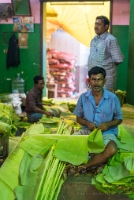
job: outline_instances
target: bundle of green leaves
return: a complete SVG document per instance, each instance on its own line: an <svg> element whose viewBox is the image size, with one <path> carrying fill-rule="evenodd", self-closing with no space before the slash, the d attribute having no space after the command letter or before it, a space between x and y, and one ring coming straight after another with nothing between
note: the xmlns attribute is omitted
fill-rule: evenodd
<svg viewBox="0 0 134 200"><path fill-rule="evenodd" d="M115 194L113 193L121 194L125 194L130 198L134 199L134 135L129 133L121 124L119 127L118 147L118 151L109 161L102 171L102 172L92 179L92 184L99 190L105 193L110 194Z"/></svg>
<svg viewBox="0 0 134 200"><path fill-rule="evenodd" d="M89 135L69 135L63 134L65 127L69 126L61 123L59 128L57 130L57 134L45 134L45 130L43 124L34 124L27 130L15 149L9 156L0 169L0 189L1 187L0 199L5 200L9 199L13 200L16 198L19 200L39 200L43 199L50 200L56 200L61 187L64 181L65 181L62 175L67 163L69 163L76 166L87 163L88 159L88 152L96 153L100 153L104 150L104 146L101 131L96 129ZM119 133L118 144L119 148L117 154L111 158L107 164L104 168L102 172L92 178L92 183L97 189L106 193L123 193L127 195L131 198L134 198L134 136L130 134L121 124L119 127Z"/></svg>

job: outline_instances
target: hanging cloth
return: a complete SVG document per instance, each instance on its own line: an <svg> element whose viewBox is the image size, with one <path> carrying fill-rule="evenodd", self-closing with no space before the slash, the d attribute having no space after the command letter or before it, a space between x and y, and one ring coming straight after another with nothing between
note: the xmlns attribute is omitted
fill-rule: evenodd
<svg viewBox="0 0 134 200"><path fill-rule="evenodd" d="M7 55L7 69L9 69L9 67L18 67L18 66L20 63L19 48L18 44L18 40L15 35L14 33L9 40L9 45Z"/></svg>

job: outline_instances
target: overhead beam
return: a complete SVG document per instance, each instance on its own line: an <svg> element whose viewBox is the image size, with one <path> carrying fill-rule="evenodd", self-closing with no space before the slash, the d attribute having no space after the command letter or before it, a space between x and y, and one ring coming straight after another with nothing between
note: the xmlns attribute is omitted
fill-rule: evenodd
<svg viewBox="0 0 134 200"><path fill-rule="evenodd" d="M80 2L81 3L88 2L92 3L90 2L103 2L112 1L110 0L83 0L85 1L79 0L81 1L75 0L40 0L40 2Z"/></svg>

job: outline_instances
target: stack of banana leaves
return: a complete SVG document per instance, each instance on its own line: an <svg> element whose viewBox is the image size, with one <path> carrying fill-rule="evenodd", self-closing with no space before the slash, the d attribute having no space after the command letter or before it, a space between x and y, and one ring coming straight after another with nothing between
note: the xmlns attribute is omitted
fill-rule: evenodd
<svg viewBox="0 0 134 200"><path fill-rule="evenodd" d="M53 101L53 99L51 98L48 99L47 97L43 97L42 99L42 103L45 105L49 105L50 106L54 104Z"/></svg>
<svg viewBox="0 0 134 200"><path fill-rule="evenodd" d="M44 106L43 104L44 110L46 110L52 113L54 117L52 118L48 118L44 115L40 121L39 122L39 123L43 123L46 130L48 134L51 133L55 133L61 118L64 118L68 124L72 124L73 127L77 129L79 129L80 126L76 123L75 118L76 118L73 114L69 109L69 104L65 102L58 102L57 100L55 103L53 99L48 99L44 97L43 96L43 100ZM13 109L12 105L7 104L3 103L0 103L0 124L1 126L0 133L3 133L4 135L8 135L12 136L15 135L18 128L24 128L26 129L30 127L31 125L31 124L27 122L27 118L25 117L18 116L14 110Z"/></svg>
<svg viewBox="0 0 134 200"><path fill-rule="evenodd" d="M57 108L55 107L60 108L58 109L62 112L63 110L63 112L68 111L73 112L76 105L76 100L67 100L69 101L65 100L67 101L62 101L58 99L48 99L45 97L42 98L42 99L44 107L45 109L45 106L51 106L53 108Z"/></svg>
<svg viewBox="0 0 134 200"><path fill-rule="evenodd" d="M89 135L71 135L70 126L62 119L57 129L56 134L46 134L43 124L33 124L26 131L16 147L5 161L0 169L0 186L1 190L0 195L0 199L5 200L9 199L12 200L42 200L57 200L62 185L66 179L66 169L70 164L76 166L87 163L88 156L88 152L95 153L101 153L104 149L104 145L101 130L96 129ZM134 199L134 136L127 131L122 125L119 126L118 147L118 151L114 157L110 159L103 169L99 174L92 177L92 184L99 190L109 194L117 193L116 194L122 193L126 194L130 198Z"/></svg>
<svg viewBox="0 0 134 200"><path fill-rule="evenodd" d="M12 136L16 134L16 129L17 131L16 125L20 120L20 119L17 115L13 109L12 105L7 104L3 103L0 103L0 133L4 134L3 135L3 137L8 136Z"/></svg>
<svg viewBox="0 0 134 200"><path fill-rule="evenodd" d="M45 110L52 113L54 117L50 118L47 118L44 114L43 116L39 121L39 123L43 123L45 128L49 130L47 131L50 133L55 133L61 119L64 119L66 123L72 127L73 127L73 131L79 130L80 126L77 122L76 124L76 117L70 110L68 106L72 104L68 102L63 102L56 100L55 101L51 99L43 98L44 99L43 103L44 102L43 106L44 110ZM75 104L74 103L73 101L72 106L73 104L73 108ZM51 105L50 107L50 103L52 103ZM71 106L70 107L71 109Z"/></svg>
<svg viewBox="0 0 134 200"><path fill-rule="evenodd" d="M134 106L129 104L124 104L122 108L123 118L124 119L134 119Z"/></svg>
<svg viewBox="0 0 134 200"><path fill-rule="evenodd" d="M116 90L115 93L119 99L121 107L126 103L126 91L118 90Z"/></svg>
<svg viewBox="0 0 134 200"><path fill-rule="evenodd" d="M68 102L69 111L73 112L75 108L76 104L76 101L70 101L72 102Z"/></svg>
<svg viewBox="0 0 134 200"><path fill-rule="evenodd" d="M43 124L34 124L29 127L26 131L16 147L11 153L4 163L0 169L0 186L1 190L0 195L0 199L5 200L9 199L12 200L16 199L19 200L42 200L40 199L47 200L56 200L60 191L61 187L64 182L66 178L64 175L66 167L69 163L75 165L79 165L87 162L87 137L72 136L69 128L70 126L62 119L57 129L56 134L46 134ZM75 152L77 148L77 153Z"/></svg>
<svg viewBox="0 0 134 200"><path fill-rule="evenodd" d="M0 94L0 102L2 103L6 103L10 104L12 102L12 98L10 94L8 93L4 93Z"/></svg>
<svg viewBox="0 0 134 200"><path fill-rule="evenodd" d="M99 190L107 194L126 194L130 199L134 199L134 131L133 133L129 133L127 129L125 129L121 124L119 127L118 146L118 152L112 157L104 168L103 171L92 179L92 184Z"/></svg>
<svg viewBox="0 0 134 200"><path fill-rule="evenodd" d="M50 118L48 118L44 115L39 121L39 123L42 123L43 124L45 129L48 135L49 134L53 134L57 132L57 129L60 125L62 120L64 120L64 121L67 125L71 127L72 132L73 132L80 129L80 126L77 122L76 124L75 116L72 114L70 114L70 115L72 118L72 119L65 116L64 113L61 114L64 114L59 117L61 118L54 117ZM67 112L67 116L69 116L69 112L68 114Z"/></svg>
<svg viewBox="0 0 134 200"><path fill-rule="evenodd" d="M22 116L17 115L12 105L4 103L0 103L0 133L3 133L3 137L8 136L13 136L15 135L18 128L28 128L32 125L29 123L28 124L26 117L25 118L24 116L22 121Z"/></svg>

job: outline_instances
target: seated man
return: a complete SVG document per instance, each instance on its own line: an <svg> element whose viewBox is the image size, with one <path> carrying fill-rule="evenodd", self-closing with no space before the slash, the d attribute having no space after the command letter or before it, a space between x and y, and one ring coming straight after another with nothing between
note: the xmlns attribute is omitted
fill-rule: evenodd
<svg viewBox="0 0 134 200"><path fill-rule="evenodd" d="M28 93L26 97L26 108L25 110L27 114L28 120L28 121L32 122L36 122L40 119L42 118L43 114L44 114L48 117L53 116L50 112L46 112L43 108L42 103L42 91L44 87L44 78L42 76L38 75L33 78L34 82L34 86Z"/></svg>
<svg viewBox="0 0 134 200"><path fill-rule="evenodd" d="M103 88L104 85L106 81L105 76L106 78L106 72L103 68L99 67L94 67L89 70L88 74L89 78L89 83L91 87L91 89L81 95L77 103L74 113L77 117L77 121L82 127L80 134L88 134L96 128L100 129L102 132L103 137L105 146L105 150L102 153L94 155L88 162L88 163L79 167L79 173L82 169L84 172L87 168L89 170L94 166L96 166L104 163L116 153L117 149L117 144L116 139L118 132L118 126L122 121L122 113L120 103L117 96L113 93Z"/></svg>

